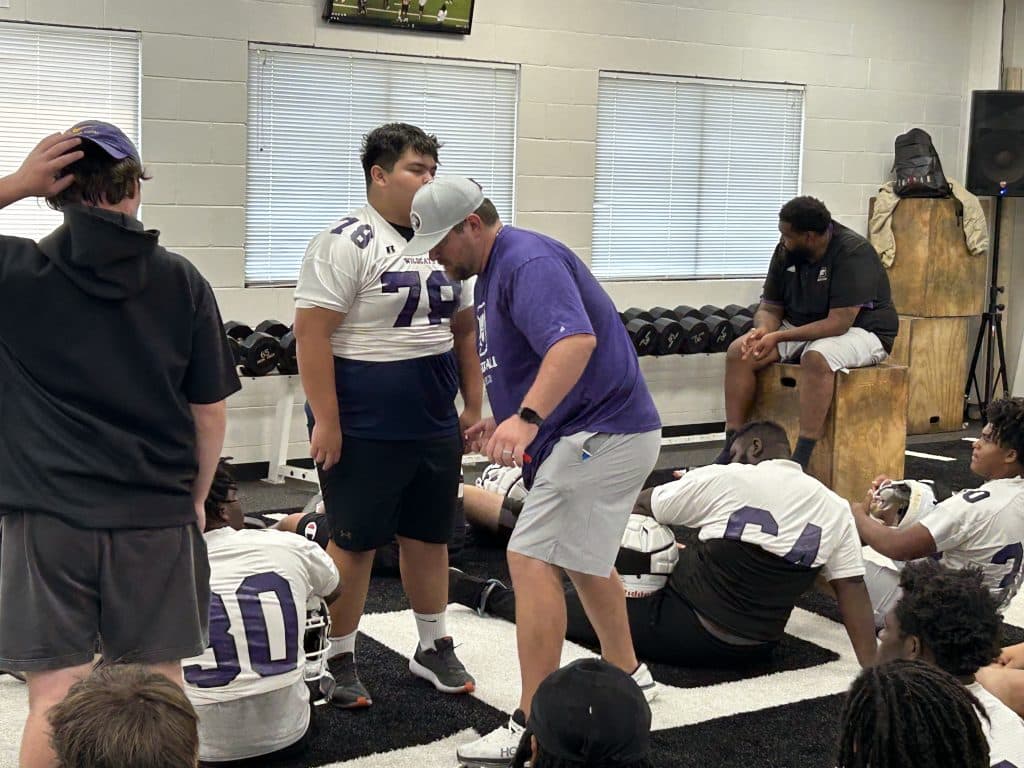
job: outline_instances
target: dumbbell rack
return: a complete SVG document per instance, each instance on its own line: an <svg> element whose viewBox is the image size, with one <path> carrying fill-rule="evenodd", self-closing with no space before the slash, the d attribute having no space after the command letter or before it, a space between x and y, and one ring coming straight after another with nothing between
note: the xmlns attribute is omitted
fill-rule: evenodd
<svg viewBox="0 0 1024 768"><path fill-rule="evenodd" d="M277 379L283 382L282 390L276 401L274 423L268 459L268 475L262 480L272 484L283 484L287 477L318 484L318 476L315 468L305 468L288 463L288 450L292 419L296 402L295 382L299 381L299 375L281 375L261 377ZM255 376L248 379L255 381Z"/></svg>

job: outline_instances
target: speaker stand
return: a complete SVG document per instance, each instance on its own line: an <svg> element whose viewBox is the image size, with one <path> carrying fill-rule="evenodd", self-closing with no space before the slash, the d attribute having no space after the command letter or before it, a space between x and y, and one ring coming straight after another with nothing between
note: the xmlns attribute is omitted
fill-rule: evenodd
<svg viewBox="0 0 1024 768"><path fill-rule="evenodd" d="M1005 305L998 302L998 296L1006 289L998 285L999 247L1002 205L1007 183L1000 182L1001 193L995 197L994 222L994 235L991 248L992 255L987 307L982 317L972 356L965 392L964 421L968 420L971 392L973 387L982 419L986 421L988 408L993 399L1000 380L1002 381L1002 397L1010 396L1006 368L1002 316ZM984 347L984 390L981 389L977 368Z"/></svg>

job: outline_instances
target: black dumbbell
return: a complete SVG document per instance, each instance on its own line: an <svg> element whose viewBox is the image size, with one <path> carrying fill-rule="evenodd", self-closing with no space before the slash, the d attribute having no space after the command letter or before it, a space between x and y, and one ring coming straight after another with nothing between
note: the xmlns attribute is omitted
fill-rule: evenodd
<svg viewBox="0 0 1024 768"><path fill-rule="evenodd" d="M730 318L730 322L734 330L734 334L736 338L745 334L751 330L754 326L754 322L751 317L743 313L739 313L734 315Z"/></svg>
<svg viewBox="0 0 1024 768"><path fill-rule="evenodd" d="M713 353L726 351L731 343L735 338L735 331L729 319L717 314L712 314L704 319L708 327L710 339L708 346L708 351Z"/></svg>
<svg viewBox="0 0 1024 768"><path fill-rule="evenodd" d="M224 327L225 333L229 339L234 339L237 345L237 352L233 351L244 375L259 376L266 375L276 367L281 355L281 349L279 341L268 333L255 331L247 325L233 321L228 321Z"/></svg>
<svg viewBox="0 0 1024 768"><path fill-rule="evenodd" d="M266 333L278 339L281 349L281 354L276 366L280 373L289 375L298 373L296 342L292 329L277 320L265 320L256 327L256 332Z"/></svg>
<svg viewBox="0 0 1024 768"><path fill-rule="evenodd" d="M698 309L687 305L679 305L674 310L676 317L680 320L689 317L699 320L703 320L705 313Z"/></svg>
<svg viewBox="0 0 1024 768"><path fill-rule="evenodd" d="M760 307L760 303L754 303L748 306L749 313L752 318L756 316L756 313Z"/></svg>
<svg viewBox="0 0 1024 768"><path fill-rule="evenodd" d="M639 357L656 353L658 338L658 332L653 323L653 317L645 310L637 308L628 308L621 316Z"/></svg>
<svg viewBox="0 0 1024 768"><path fill-rule="evenodd" d="M682 326L678 321L673 310L662 307L654 307L649 310L649 314L654 318L653 323L658 333L656 355L669 355L677 353L684 340Z"/></svg>
<svg viewBox="0 0 1024 768"><path fill-rule="evenodd" d="M742 315L753 318L753 314L748 307L736 304L729 304L722 308L721 312L717 313L731 319L738 315Z"/></svg>

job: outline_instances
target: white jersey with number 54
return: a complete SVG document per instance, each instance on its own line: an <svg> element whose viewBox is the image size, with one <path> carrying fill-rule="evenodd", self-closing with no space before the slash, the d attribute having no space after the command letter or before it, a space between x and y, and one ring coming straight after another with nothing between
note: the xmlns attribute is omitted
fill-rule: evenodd
<svg viewBox="0 0 1024 768"><path fill-rule="evenodd" d="M427 255L403 257L406 240L369 203L313 238L304 256L295 292L296 308L320 307L346 314L346 318L331 337L332 349L336 357L375 362L387 362L437 355L451 350L453 345L449 321L454 313L472 305L473 289L471 282L450 281L437 263Z"/></svg>

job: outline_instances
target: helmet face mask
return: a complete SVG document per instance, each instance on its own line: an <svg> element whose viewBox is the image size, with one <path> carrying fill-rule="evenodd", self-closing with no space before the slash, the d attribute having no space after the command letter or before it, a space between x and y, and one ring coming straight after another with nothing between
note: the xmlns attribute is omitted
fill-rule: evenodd
<svg viewBox="0 0 1024 768"><path fill-rule="evenodd" d="M906 528L919 521L936 503L934 492L929 482L911 480L901 480L884 482L874 494L874 501L871 506L870 514L887 526Z"/></svg>
<svg viewBox="0 0 1024 768"><path fill-rule="evenodd" d="M326 603L321 597L311 597L307 603L307 612L304 639L305 662L304 667L304 678L308 683L317 681L326 673L327 652L329 648L329 636L331 624L329 611Z"/></svg>

